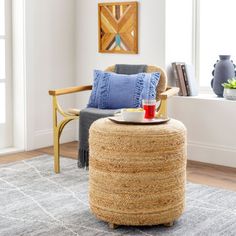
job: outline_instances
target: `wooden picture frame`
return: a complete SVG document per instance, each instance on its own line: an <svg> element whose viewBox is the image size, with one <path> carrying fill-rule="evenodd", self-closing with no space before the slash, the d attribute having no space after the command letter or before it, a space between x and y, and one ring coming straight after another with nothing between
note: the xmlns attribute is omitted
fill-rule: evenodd
<svg viewBox="0 0 236 236"><path fill-rule="evenodd" d="M123 2L101 3L98 4L98 33L99 53L115 53L134 54L138 54L138 2Z"/></svg>

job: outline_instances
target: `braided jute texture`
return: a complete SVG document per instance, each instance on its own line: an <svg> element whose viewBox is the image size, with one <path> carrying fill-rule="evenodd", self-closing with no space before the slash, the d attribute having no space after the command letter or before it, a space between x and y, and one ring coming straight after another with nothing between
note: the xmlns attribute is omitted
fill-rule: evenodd
<svg viewBox="0 0 236 236"><path fill-rule="evenodd" d="M121 225L153 225L171 222L178 219L184 210L185 200L186 159L186 127L179 121L172 119L167 124L155 125L123 125L114 123L106 118L97 120L93 123L90 129L89 142L90 155L89 160L89 201L91 210L98 218L110 223Z"/></svg>

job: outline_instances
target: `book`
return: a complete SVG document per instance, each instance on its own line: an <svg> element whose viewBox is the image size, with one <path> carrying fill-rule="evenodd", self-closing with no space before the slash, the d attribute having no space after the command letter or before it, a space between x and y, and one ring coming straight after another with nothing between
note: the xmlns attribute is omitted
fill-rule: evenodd
<svg viewBox="0 0 236 236"><path fill-rule="evenodd" d="M190 94L190 90L187 76L186 69L186 64L185 63L181 65L182 70L184 78L186 88L187 92L187 96L192 96Z"/></svg>
<svg viewBox="0 0 236 236"><path fill-rule="evenodd" d="M182 90L180 86L180 83L177 71L177 62L173 62L172 65L173 72L175 81L176 82L176 86L180 88L179 92L179 96L182 96L183 95Z"/></svg>
<svg viewBox="0 0 236 236"><path fill-rule="evenodd" d="M186 76L188 84L189 90L189 96L197 96L198 94L198 88L197 83L195 77L194 69L193 65L190 65L186 64L185 66Z"/></svg>
<svg viewBox="0 0 236 236"><path fill-rule="evenodd" d="M182 68L182 65L185 63L180 63L176 65L177 69L177 73L179 78L181 90L182 90L182 95L184 96L188 96L186 85L186 84Z"/></svg>

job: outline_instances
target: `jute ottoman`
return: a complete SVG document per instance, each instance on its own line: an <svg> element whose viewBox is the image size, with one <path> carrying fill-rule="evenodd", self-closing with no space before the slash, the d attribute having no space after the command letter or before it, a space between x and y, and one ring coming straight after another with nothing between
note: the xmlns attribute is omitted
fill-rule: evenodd
<svg viewBox="0 0 236 236"><path fill-rule="evenodd" d="M150 225L165 224L171 226L175 220L179 218L183 212L185 203L186 156L186 130L184 125L179 121L172 119L167 123L158 125L131 125L117 124L111 121L107 118L97 120L93 123L90 129L89 146L90 151L89 164L89 202L92 213L98 218L109 223L110 227L117 225Z"/></svg>

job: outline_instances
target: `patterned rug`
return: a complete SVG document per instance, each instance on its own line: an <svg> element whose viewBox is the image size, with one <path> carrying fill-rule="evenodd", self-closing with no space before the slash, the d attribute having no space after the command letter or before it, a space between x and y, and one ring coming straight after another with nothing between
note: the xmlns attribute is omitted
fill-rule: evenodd
<svg viewBox="0 0 236 236"><path fill-rule="evenodd" d="M97 236L128 235L142 235L146 236L159 235L185 235L189 236L194 235L236 235L236 192L229 191L191 183L187 183L186 210L182 217L177 221L173 227L167 228L162 226L144 227L120 227L115 230L108 229L107 224L98 220L91 214L89 210L87 194L88 189L88 172L82 169L78 169L76 160L61 158L61 174L54 174L52 170L53 168L53 160L51 156L45 155L31 159L8 164L0 165L0 236L27 235L54 235L58 236L67 235Z"/></svg>

